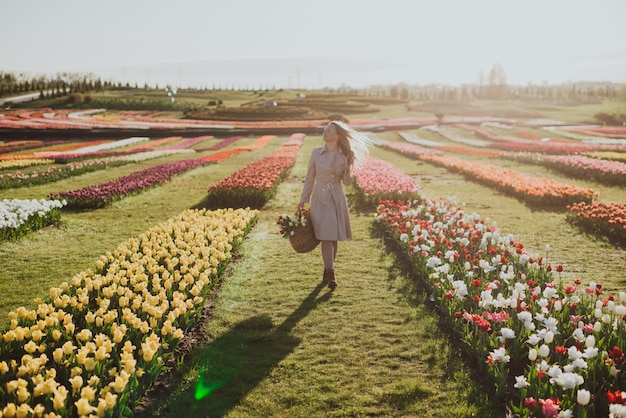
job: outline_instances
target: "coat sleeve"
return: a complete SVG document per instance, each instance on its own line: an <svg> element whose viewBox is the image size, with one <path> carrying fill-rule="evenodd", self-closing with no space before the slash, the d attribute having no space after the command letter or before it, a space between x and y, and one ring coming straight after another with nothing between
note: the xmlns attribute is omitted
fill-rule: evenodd
<svg viewBox="0 0 626 418"><path fill-rule="evenodd" d="M304 183L303 189L301 194L300 203L305 204L309 202L312 192L314 187L316 174L315 157L315 151L313 151L310 157L306 177Z"/></svg>

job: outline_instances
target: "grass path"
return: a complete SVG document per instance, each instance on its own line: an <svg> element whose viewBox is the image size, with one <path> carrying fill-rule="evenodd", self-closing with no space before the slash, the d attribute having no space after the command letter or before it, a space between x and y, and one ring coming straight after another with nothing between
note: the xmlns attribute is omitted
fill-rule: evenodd
<svg viewBox="0 0 626 418"><path fill-rule="evenodd" d="M277 214L295 210L311 149L316 144L306 140L290 178L281 185L277 197L261 211L258 223L243 246L244 257L236 263L221 288L207 330L211 344L197 347L189 354L181 368L184 375L171 396L149 415L155 416L303 417L370 416L434 417L495 416L489 409L482 390L444 334L439 330L437 320L425 306L419 293L407 299L409 284L385 253L379 238L369 235L373 214L352 213L354 238L340 244L336 267L339 286L333 293L320 285L323 268L319 248L307 254L297 254L277 232L275 222ZM194 395L199 375L205 389L204 398L196 399Z"/></svg>

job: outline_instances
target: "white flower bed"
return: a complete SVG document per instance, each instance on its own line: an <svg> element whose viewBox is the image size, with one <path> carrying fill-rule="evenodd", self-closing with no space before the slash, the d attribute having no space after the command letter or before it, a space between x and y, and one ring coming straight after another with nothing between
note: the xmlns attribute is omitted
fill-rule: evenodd
<svg viewBox="0 0 626 418"><path fill-rule="evenodd" d="M36 200L5 199L0 202L0 240L18 236L28 231L40 228L57 219L61 215L49 216L57 212L67 203L65 201L40 199Z"/></svg>
<svg viewBox="0 0 626 418"><path fill-rule="evenodd" d="M181 149L179 150L159 150L149 151L132 154L116 157L111 158L112 161L129 161L138 162L151 159L157 158L168 155L174 154L189 153L194 154L196 150L190 149Z"/></svg>
<svg viewBox="0 0 626 418"><path fill-rule="evenodd" d="M101 145L90 146L78 149L74 152L80 153L94 152L116 148L118 148L130 145L148 141L151 139L147 137L132 137L126 139L100 144Z"/></svg>

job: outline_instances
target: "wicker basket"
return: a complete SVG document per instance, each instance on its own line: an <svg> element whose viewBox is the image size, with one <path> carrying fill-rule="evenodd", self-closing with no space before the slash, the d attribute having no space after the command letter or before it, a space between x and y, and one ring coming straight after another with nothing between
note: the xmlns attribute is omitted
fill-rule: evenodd
<svg viewBox="0 0 626 418"><path fill-rule="evenodd" d="M289 238L290 243L295 251L299 253L304 253L309 252L316 248L320 241L315 237L312 223L310 219L310 215L308 211L304 209L304 213L307 219L306 226L300 227L295 228L294 233Z"/></svg>

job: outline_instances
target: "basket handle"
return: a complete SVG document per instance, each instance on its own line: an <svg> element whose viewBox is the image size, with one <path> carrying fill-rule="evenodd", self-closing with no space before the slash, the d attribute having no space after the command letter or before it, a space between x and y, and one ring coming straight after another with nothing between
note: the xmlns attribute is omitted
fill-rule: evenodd
<svg viewBox="0 0 626 418"><path fill-rule="evenodd" d="M310 210L303 207L302 208L298 207L296 210L295 214L298 215L303 214L310 215Z"/></svg>

